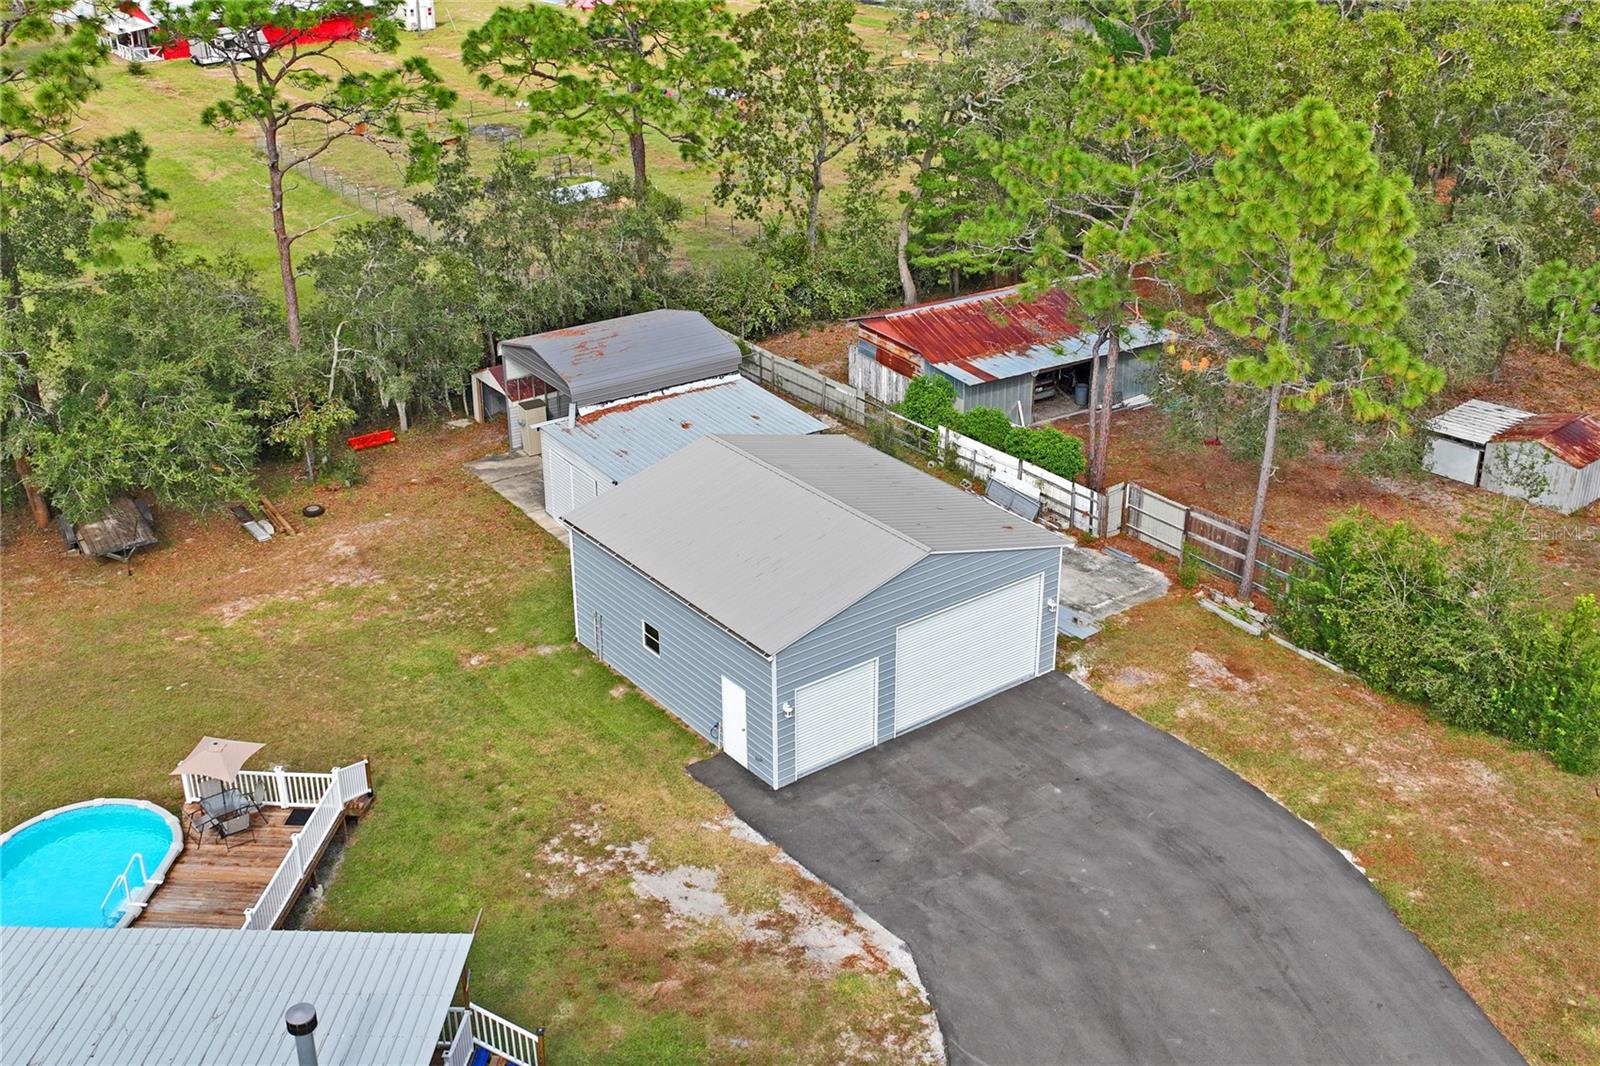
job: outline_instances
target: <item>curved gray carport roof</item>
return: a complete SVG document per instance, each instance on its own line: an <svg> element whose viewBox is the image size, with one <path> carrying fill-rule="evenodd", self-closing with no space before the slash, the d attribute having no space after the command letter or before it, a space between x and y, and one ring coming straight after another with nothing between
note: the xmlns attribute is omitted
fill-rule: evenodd
<svg viewBox="0 0 1600 1066"><path fill-rule="evenodd" d="M733 340L696 311L662 309L503 341L499 346L502 358L510 357L565 393L580 407L643 394L737 372L742 356Z"/></svg>

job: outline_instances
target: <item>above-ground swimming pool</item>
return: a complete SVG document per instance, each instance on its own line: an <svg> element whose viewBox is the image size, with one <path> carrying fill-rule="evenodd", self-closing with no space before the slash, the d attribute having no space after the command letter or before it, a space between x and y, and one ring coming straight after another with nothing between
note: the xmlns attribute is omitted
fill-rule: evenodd
<svg viewBox="0 0 1600 1066"><path fill-rule="evenodd" d="M129 923L137 912L131 905L146 901L183 847L182 830L175 816L146 801L99 799L56 809L37 816L0 836L0 926L110 927ZM117 880L125 874L126 886Z"/></svg>

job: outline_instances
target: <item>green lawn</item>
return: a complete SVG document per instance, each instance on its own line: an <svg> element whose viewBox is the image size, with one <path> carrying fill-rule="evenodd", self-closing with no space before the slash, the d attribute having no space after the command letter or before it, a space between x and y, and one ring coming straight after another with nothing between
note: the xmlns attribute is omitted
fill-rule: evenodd
<svg viewBox="0 0 1600 1066"><path fill-rule="evenodd" d="M222 68L202 69L187 61L148 64L137 74L115 59L103 72L104 91L96 95L86 116L88 132L109 133L137 127L153 147L151 179L169 196L141 229L210 256L233 251L275 285L276 260L267 212L266 178L250 132L218 133L199 124L201 109L230 91L231 77ZM464 34L487 19L497 5L490 0L446 0L438 5L438 29L425 34L402 33L399 53L388 57L353 44L340 48L340 59L355 68L392 66L408 55L425 55L462 99L454 117L468 124L520 124L521 117L481 87L459 60ZM679 261L711 262L727 256L756 230L750 221L734 221L729 210L710 201L716 175L708 168L683 162L674 146L651 134L647 159L653 181L664 191L683 200L686 215L675 250ZM296 245L299 257L326 246L341 226L372 217L369 200L342 197L304 176L295 179L287 199L291 227L300 228L338 219ZM405 185L401 164L379 145L351 138L329 150L317 161L377 198L410 198L419 188ZM862 5L857 27L872 48L890 48L888 9ZM842 160L829 164L830 202L843 192ZM601 177L611 177L627 167L624 155L595 166ZM476 139L472 150L486 166L496 149L492 143ZM554 157L561 145L552 137L525 143ZM124 251L131 260L144 256L142 245L129 241Z"/></svg>
<svg viewBox="0 0 1600 1066"><path fill-rule="evenodd" d="M561 547L459 467L463 459L495 448L493 432L417 431L367 461L371 479L354 490L320 496L330 512L299 536L256 546L230 521L162 516L163 547L122 568L65 557L49 535L7 526L2 609L6 712L0 724L0 823L8 827L48 807L100 795L143 797L176 808L182 796L167 772L202 733L255 739L268 745L257 761L313 770L370 756L377 793L314 920L319 927L388 930L459 930L484 913L471 963L474 998L526 1026L547 1025L553 1061L598 1063L914 1061L926 1007L883 963L861 955L839 967L809 962L792 934L799 924L834 921L838 904L763 847L741 842L717 825L727 809L683 769L711 750L574 644L567 556ZM725 923L680 920L630 888L633 869L713 868L730 910L760 936L741 936ZM285 506L300 507L308 492L287 482L276 485Z"/></svg>

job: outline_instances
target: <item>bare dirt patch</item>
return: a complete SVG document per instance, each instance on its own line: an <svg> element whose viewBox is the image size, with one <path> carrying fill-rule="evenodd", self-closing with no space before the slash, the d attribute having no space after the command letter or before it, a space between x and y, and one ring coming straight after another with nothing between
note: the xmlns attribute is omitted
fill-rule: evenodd
<svg viewBox="0 0 1600 1066"><path fill-rule="evenodd" d="M761 346L779 355L796 361L840 382L848 382L848 349L858 330L852 323L836 322L827 324L800 328L770 336L760 341Z"/></svg>

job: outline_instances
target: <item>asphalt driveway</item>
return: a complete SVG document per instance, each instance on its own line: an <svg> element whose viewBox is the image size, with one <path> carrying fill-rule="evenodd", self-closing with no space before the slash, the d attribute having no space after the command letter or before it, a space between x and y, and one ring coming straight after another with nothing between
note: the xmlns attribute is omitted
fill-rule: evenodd
<svg viewBox="0 0 1600 1066"><path fill-rule="evenodd" d="M1433 955L1403 927L1363 876L1308 826L1216 762L1086 691L1061 674L1051 674L775 792L723 755L691 767L694 776L723 795L735 812L909 943L938 1012L952 1063L1514 1063L1523 1061Z"/></svg>

